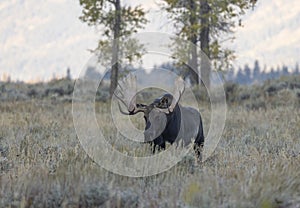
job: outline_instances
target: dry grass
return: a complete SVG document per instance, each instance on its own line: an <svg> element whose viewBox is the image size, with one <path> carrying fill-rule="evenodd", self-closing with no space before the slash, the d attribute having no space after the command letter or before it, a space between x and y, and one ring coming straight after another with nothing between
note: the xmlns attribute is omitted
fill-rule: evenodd
<svg viewBox="0 0 300 208"><path fill-rule="evenodd" d="M195 163L192 153L176 166L164 173L155 176L144 178L130 178L113 174L101 168L89 159L81 147L73 127L71 108L71 104L55 103L39 101L27 101L29 102L0 103L0 151L1 155L0 166L0 207L148 207L300 207L300 109L292 105L256 110L247 110L237 107L233 107L228 109L226 127L222 138L213 156L202 164ZM203 111L204 125L208 127L208 112ZM100 103L98 113L109 115L102 107L106 105ZM124 143L119 151L125 151L128 144ZM142 145L143 151L149 151L147 144Z"/></svg>

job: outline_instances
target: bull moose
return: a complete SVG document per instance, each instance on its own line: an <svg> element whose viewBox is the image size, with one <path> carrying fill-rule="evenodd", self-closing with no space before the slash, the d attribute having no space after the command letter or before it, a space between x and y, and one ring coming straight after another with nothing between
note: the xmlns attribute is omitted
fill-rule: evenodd
<svg viewBox="0 0 300 208"><path fill-rule="evenodd" d="M132 94L132 90L129 88L136 88L136 77L131 76L131 81L129 84L132 86L125 89L119 83L119 90L115 94L116 98L122 102L127 107L127 111L122 110L120 103L118 103L120 112L125 115L134 115L138 113L144 113L145 125L144 136L145 142L151 143L153 155L157 147L158 151L166 148L166 142L173 144L175 141L178 145L179 140L185 146L191 143L194 138L194 149L197 157L200 158L202 149L204 144L204 138L202 120L199 111L191 107L182 106L179 102L185 89L182 81L181 89L178 83L179 78L175 83L175 89L177 89L173 95L169 93L164 94L162 97L156 99L151 103L147 105L145 104L136 103L136 93Z"/></svg>

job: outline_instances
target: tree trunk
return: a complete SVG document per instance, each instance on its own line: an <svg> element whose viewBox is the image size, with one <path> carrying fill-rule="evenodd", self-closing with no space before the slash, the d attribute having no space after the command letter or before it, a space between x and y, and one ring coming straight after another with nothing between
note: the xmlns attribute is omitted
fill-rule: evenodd
<svg viewBox="0 0 300 208"><path fill-rule="evenodd" d="M194 31L194 29L192 29L191 32L189 39L189 41L193 44L190 49L189 54L190 52L189 65L191 77L191 84L194 85L198 85L199 83L198 67L198 63L197 42L197 31ZM194 0L189 0L189 9L191 13L190 14L190 22L191 26L197 24L197 18L196 16L197 8Z"/></svg>
<svg viewBox="0 0 300 208"><path fill-rule="evenodd" d="M209 40L209 11L210 9L207 0L200 0L200 6L201 22L200 41L200 47L202 51L208 58L210 57ZM202 84L206 83L205 84L208 89L210 86L210 76L211 68L210 61L206 60L208 59L201 56L200 67Z"/></svg>
<svg viewBox="0 0 300 208"><path fill-rule="evenodd" d="M111 83L110 84L110 96L111 98L117 86L118 80L119 62L118 64L119 58L119 48L120 50L119 42L121 26L121 7L120 0L116 0L114 4L115 8L115 20L113 32L114 36L113 37L112 54L112 58L111 65L112 67L110 79Z"/></svg>

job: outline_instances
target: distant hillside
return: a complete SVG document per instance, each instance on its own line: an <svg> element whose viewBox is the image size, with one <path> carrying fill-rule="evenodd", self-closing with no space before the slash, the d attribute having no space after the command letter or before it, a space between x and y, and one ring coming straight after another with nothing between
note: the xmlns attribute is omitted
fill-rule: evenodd
<svg viewBox="0 0 300 208"><path fill-rule="evenodd" d="M278 66L275 70L273 67L269 70L271 71L266 71L266 69L261 68L258 61L255 61L253 68L246 64L243 68L239 68L236 73L234 69L229 70L225 75L225 79L227 82L231 82L236 83L242 85L263 84L264 81L278 79L283 76L289 76L300 75L300 71L299 66L297 63L293 69L289 69L287 66L283 65L284 66Z"/></svg>
<svg viewBox="0 0 300 208"><path fill-rule="evenodd" d="M247 109L263 109L281 106L293 106L300 109L300 75L294 75L292 76L282 76L281 78L277 79L268 80L257 85L247 86L229 82L224 85L224 89L226 94L227 105L234 106L243 107ZM71 102L72 100L74 85L74 80L66 79L61 79L57 80L53 80L47 83L27 84L21 82L17 83L11 82L0 82L0 101L5 101L9 102L14 101L19 101L40 100L62 102ZM96 101L106 102L109 101L109 83L105 82L100 84L101 86L95 96ZM200 89L196 88L192 88L195 96L199 101L208 102L207 92L202 88ZM154 92L156 91L146 90L139 95L139 99L145 101L152 97Z"/></svg>

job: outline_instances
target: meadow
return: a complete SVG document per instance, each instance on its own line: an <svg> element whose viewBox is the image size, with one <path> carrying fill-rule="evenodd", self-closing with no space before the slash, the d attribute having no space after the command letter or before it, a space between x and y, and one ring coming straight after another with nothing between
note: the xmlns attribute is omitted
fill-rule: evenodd
<svg viewBox="0 0 300 208"><path fill-rule="evenodd" d="M167 171L157 175L141 178L132 178L114 174L102 168L92 160L87 155L80 144L74 128L72 114L72 103L51 99L32 99L20 101L6 101L0 103L0 207L259 207L266 208L277 207L300 208L300 109L297 97L287 101L290 91L277 97L278 105L269 100L276 99L272 96L262 105L253 101L241 105L237 102L232 102L228 107L226 124L222 137L212 156L204 162L196 162L193 151L189 153L181 162ZM97 112L103 116L109 116L109 112L105 110L100 111L111 104L103 102L97 102ZM203 110L202 115L206 133L209 122L209 110ZM147 154L151 151L148 144L141 144L135 148L140 148ZM122 143L117 150L125 152L129 143ZM256 107L250 107L253 102Z"/></svg>

